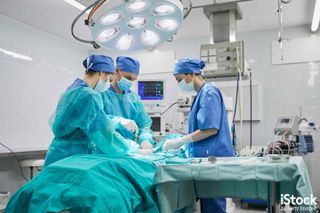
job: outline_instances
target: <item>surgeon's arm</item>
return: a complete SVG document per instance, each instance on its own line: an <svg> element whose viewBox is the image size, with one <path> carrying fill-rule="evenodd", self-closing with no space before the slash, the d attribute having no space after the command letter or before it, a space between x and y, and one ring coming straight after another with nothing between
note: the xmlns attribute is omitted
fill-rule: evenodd
<svg viewBox="0 0 320 213"><path fill-rule="evenodd" d="M182 137L171 140L167 140L163 145L164 150L167 151L171 149L177 149L185 144L195 142L200 141L216 134L217 134L218 130L214 128L210 128L210 129L201 130L197 130L194 132L190 134L186 135Z"/></svg>
<svg viewBox="0 0 320 213"><path fill-rule="evenodd" d="M109 154L127 154L130 150L130 148L123 137L116 132L113 124L110 118L104 113L102 100L100 95L93 91L88 91L77 100L84 106L77 112L80 116L80 124L79 126L89 139L90 145L90 149L94 152Z"/></svg>
<svg viewBox="0 0 320 213"><path fill-rule="evenodd" d="M147 141L152 144L154 143L153 137L153 133L150 127L150 126L146 127L145 127L141 129L139 129L138 138L139 138L138 142L140 145L143 141Z"/></svg>
<svg viewBox="0 0 320 213"><path fill-rule="evenodd" d="M134 120L126 119L120 116L107 115L112 121L113 125L114 124L116 131L120 133L124 138L132 140L136 140L137 138L138 131L138 127Z"/></svg>
<svg viewBox="0 0 320 213"><path fill-rule="evenodd" d="M217 134L218 132L218 130L214 128L210 128L212 129L201 130L197 130L192 133L191 132L192 141L195 142L200 141L207 138Z"/></svg>
<svg viewBox="0 0 320 213"><path fill-rule="evenodd" d="M142 103L141 101L138 105L137 118L135 121L139 128L138 137L138 143L141 145L148 143L151 145L155 144L154 143L153 137L153 133L151 129L152 121L150 117L144 108Z"/></svg>

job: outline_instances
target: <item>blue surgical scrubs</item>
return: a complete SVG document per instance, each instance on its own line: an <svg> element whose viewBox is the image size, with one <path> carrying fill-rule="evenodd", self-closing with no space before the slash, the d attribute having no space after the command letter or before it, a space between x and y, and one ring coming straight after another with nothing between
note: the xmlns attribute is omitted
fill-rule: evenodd
<svg viewBox="0 0 320 213"><path fill-rule="evenodd" d="M221 92L220 90L210 83L205 83L200 89L192 105L191 111L189 115L189 133L192 133L198 130L216 129L218 130L217 134L202 140L188 144L188 155L191 157L206 157L210 156L223 157L230 157L234 155L228 122L226 110ZM226 212L226 200L224 199L201 198L200 200L202 213L222 213Z"/></svg>

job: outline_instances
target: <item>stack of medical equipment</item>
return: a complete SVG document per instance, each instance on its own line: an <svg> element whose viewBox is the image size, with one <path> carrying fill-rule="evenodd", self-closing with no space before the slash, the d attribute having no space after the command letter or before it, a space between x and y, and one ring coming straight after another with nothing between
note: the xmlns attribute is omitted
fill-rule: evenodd
<svg viewBox="0 0 320 213"><path fill-rule="evenodd" d="M318 129L314 122L309 122L306 118L302 118L298 116L283 116L279 117L274 129L275 138L273 143L269 144L267 153L272 155L274 159L277 155L298 155L310 153L314 152L314 145L312 133Z"/></svg>

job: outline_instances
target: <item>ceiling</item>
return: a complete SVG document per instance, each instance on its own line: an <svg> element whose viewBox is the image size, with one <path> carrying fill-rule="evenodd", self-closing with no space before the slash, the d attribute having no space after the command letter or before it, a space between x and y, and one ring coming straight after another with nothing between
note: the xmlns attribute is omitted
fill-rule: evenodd
<svg viewBox="0 0 320 213"><path fill-rule="evenodd" d="M0 0L0 14L11 18L54 35L74 41L70 32L70 26L74 18L78 15L80 11L62 0ZM266 29L272 29L277 28L278 23L277 18L277 0L252 0L238 3L243 14L243 19L237 22L238 31L254 31ZM311 24L315 0L292 0L289 4L284 6L284 27L303 25L306 24ZM189 16L184 21L182 26L175 39L182 39L194 37L209 36L209 22L203 13L203 8L193 9ZM91 36L87 27L79 23L76 27L76 32L83 37L91 40ZM218 3L231 1L233 0L192 0L194 6L210 4L215 2ZM78 0L82 2L90 3L94 0L84 1L86 0Z"/></svg>

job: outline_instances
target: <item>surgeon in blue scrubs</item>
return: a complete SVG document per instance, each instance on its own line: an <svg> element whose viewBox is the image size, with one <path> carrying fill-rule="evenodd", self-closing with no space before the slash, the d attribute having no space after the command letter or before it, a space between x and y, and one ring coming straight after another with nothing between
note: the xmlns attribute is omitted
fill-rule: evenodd
<svg viewBox="0 0 320 213"><path fill-rule="evenodd" d="M115 121L118 116L120 123L122 122L123 118L131 120L135 122L138 127L136 137L130 139L137 141L141 149L145 149L152 150L154 142L153 137L153 133L151 130L152 121L149 115L145 110L140 97L135 93L131 89L133 83L137 78L139 74L140 70L140 63L136 59L125 56L119 56L116 60L116 72L112 81L111 86L108 90L102 93L102 97L104 105L104 110L106 114L115 116L113 120Z"/></svg>
<svg viewBox="0 0 320 213"><path fill-rule="evenodd" d="M163 146L164 150L178 149L186 143L189 157L206 157L210 156L223 157L230 157L234 155L230 134L225 105L222 95L219 89L212 84L205 81L201 76L201 70L206 66L204 62L196 59L188 58L183 58L177 62L173 73L178 83L180 89L185 92L192 92L196 91L197 94L193 103L189 117L189 134L180 138L166 141ZM226 213L226 199L222 198L215 199L209 198L201 198L200 201L202 213Z"/></svg>

